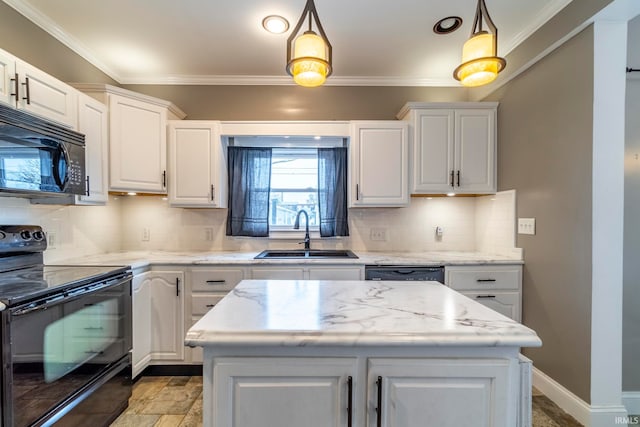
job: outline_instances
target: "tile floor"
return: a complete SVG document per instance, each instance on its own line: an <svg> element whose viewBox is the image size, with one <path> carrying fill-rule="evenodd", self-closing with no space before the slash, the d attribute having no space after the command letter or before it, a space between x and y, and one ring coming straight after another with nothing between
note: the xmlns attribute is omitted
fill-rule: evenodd
<svg viewBox="0 0 640 427"><path fill-rule="evenodd" d="M128 409L110 426L112 427L202 427L202 376L147 376L139 379L134 385ZM538 391L534 389L533 396L532 427L581 427L583 426L559 408L545 396Z"/></svg>

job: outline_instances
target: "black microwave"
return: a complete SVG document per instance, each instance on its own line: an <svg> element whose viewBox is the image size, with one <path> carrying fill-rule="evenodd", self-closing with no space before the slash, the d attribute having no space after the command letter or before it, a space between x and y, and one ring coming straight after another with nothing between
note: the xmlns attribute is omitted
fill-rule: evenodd
<svg viewBox="0 0 640 427"><path fill-rule="evenodd" d="M84 135L59 125L0 104L0 195L36 197L43 195L86 195L85 152L85 140Z"/></svg>

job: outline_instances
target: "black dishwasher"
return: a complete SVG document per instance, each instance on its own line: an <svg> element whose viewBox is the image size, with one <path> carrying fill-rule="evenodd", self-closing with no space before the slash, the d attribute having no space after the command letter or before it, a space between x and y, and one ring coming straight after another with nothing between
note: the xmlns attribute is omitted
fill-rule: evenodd
<svg viewBox="0 0 640 427"><path fill-rule="evenodd" d="M436 281L444 284L444 266L416 266L394 265L389 266L365 265L365 280L392 281Z"/></svg>

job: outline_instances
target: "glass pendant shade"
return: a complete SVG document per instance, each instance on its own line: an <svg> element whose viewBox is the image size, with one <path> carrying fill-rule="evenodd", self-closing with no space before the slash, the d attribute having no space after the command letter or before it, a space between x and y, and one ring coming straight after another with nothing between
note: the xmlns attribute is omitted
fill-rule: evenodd
<svg viewBox="0 0 640 427"><path fill-rule="evenodd" d="M287 61L286 70L288 74L292 76L295 83L304 87L316 87L324 84L328 76L332 75L332 47L318 18L313 0L307 0L305 8L296 26L287 40ZM305 22L307 18L308 29L300 35L300 31ZM312 28L314 22L318 33L314 32Z"/></svg>
<svg viewBox="0 0 640 427"><path fill-rule="evenodd" d="M478 0L478 4L472 32L470 37L465 43L463 47L462 58L462 63L454 71L453 75L455 79L460 81L464 86L473 87L484 85L494 81L499 73L506 67L506 60L497 56L497 37L498 31L491 19L486 8L484 0ZM483 19L491 31L487 31L483 30Z"/></svg>
<svg viewBox="0 0 640 427"><path fill-rule="evenodd" d="M455 76L464 86L473 87L487 84L495 80L498 74L504 66L505 61L501 58L496 57L493 51L494 45L494 35L486 32L475 34L463 45L462 65L456 69Z"/></svg>
<svg viewBox="0 0 640 427"><path fill-rule="evenodd" d="M291 73L295 82L300 85L306 87L316 87L321 85L325 82L329 71L327 47L323 39L312 31L308 31L295 39L292 58L290 64Z"/></svg>

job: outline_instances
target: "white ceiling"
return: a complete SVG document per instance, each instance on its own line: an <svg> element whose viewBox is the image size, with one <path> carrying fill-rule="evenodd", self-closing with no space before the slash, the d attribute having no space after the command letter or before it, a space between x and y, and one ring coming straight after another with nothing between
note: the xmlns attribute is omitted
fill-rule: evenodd
<svg viewBox="0 0 640 427"><path fill-rule="evenodd" d="M262 19L269 14L283 15L290 23L290 32L299 18L307 0L3 0L122 84L293 84L285 71L287 33L279 35L268 34L261 26ZM469 37L477 0L315 0L319 17L333 48L334 74L326 83L335 85L458 86L451 73L459 62L463 43ZM569 3L571 0L486 0L487 7L499 31L499 55L504 56ZM433 34L432 28L436 21L450 15L461 16L465 21L458 31L445 36Z"/></svg>

